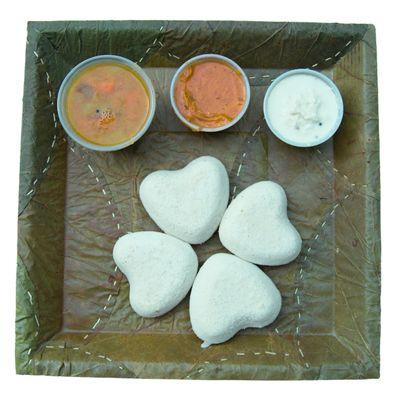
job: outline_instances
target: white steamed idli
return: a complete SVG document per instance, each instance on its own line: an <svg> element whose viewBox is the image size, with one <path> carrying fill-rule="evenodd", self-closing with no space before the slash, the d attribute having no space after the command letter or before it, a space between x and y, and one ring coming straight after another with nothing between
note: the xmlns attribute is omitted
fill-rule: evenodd
<svg viewBox="0 0 400 400"><path fill-rule="evenodd" d="M197 257L190 245L178 239L159 232L141 232L129 233L119 238L113 249L113 256L116 264L126 276L130 285L130 302L133 309L136 313L144 317L155 317L165 314L177 305L186 295L190 289L196 276L198 265Z"/></svg>
<svg viewBox="0 0 400 400"><path fill-rule="evenodd" d="M217 229L223 215L226 209L229 197L229 179L224 165L216 158L209 156L204 156L196 159L180 170L172 171L163 170L154 172L147 176L141 184L139 194L144 207L156 224L166 233L192 244L200 244L209 239Z"/></svg>
<svg viewBox="0 0 400 400"><path fill-rule="evenodd" d="M285 193L281 186L271 181L262 181L249 186L244 190L231 202L222 219L219 230L219 236L223 245L234 254L242 259L256 264L274 266L286 264L295 259L300 252L302 243L301 237L287 217L287 201Z"/></svg>
<svg viewBox="0 0 400 400"><path fill-rule="evenodd" d="M193 330L198 337L204 341L202 347L224 342L234 336L239 330L251 327L260 328L270 324L275 320L281 308L281 296L279 291L271 280L260 268L233 255L220 253L210 257L201 268L194 282L190 298L190 317Z"/></svg>

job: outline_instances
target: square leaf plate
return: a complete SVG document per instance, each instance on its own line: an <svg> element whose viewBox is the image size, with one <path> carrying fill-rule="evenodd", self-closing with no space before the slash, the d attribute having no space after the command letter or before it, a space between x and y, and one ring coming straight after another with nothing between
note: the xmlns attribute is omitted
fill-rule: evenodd
<svg viewBox="0 0 400 400"><path fill-rule="evenodd" d="M28 24L20 176L16 338L17 373L47 375L211 379L314 379L375 378L379 376L380 300L380 252L379 155L375 31L371 25L251 22L98 21L94 22L36 22ZM283 295L283 309L274 324L262 329L247 329L225 343L201 350L199 340L191 330L187 298L167 315L153 319L141 318L132 311L128 298L128 282L113 263L112 248L118 237L129 231L158 229L146 213L138 198L139 183L149 173L158 169L178 169L200 155L213 155L223 162L229 172L232 197L252 183L268 179L281 183L288 195L290 217L303 237L303 248L299 257L289 265L264 269L276 283ZM145 136L129 148L113 153L92 152L69 140L63 131L56 114L56 95L62 79L75 64L97 54L115 54L129 58L143 67L152 79L157 93L157 109L153 123ZM217 134L191 133L174 116L169 99L169 86L174 72L186 60L201 53L219 53L231 58L244 68L251 84L251 105L241 121L228 130ZM269 130L263 118L262 101L266 90L276 75L293 68L318 69L333 79L343 95L345 115L338 133L324 145L309 149L291 147L278 140ZM201 264L212 254L225 250L215 234L207 243L195 247Z"/></svg>

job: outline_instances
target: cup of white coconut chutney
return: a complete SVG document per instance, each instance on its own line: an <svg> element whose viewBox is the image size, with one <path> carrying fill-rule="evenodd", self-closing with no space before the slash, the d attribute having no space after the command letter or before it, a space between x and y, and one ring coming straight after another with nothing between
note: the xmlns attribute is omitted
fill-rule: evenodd
<svg viewBox="0 0 400 400"><path fill-rule="evenodd" d="M335 133L339 127L343 117L343 100L338 88L331 79L319 72L308 69L296 69L284 73L274 80L265 94L263 108L265 120L273 133L280 139L288 144L299 147L310 147L318 145L330 139Z"/></svg>

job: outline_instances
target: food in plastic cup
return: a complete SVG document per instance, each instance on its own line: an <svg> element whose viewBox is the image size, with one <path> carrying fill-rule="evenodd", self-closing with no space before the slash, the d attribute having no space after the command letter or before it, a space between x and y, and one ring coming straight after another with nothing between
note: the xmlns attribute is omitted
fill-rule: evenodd
<svg viewBox="0 0 400 400"><path fill-rule="evenodd" d="M341 94L334 82L322 73L308 69L295 69L280 75L269 87L264 98L263 109L265 119L271 131L280 139L288 144L299 147L310 147L318 145L330 139L335 133L339 127L343 117L343 102Z"/></svg>
<svg viewBox="0 0 400 400"><path fill-rule="evenodd" d="M194 131L213 132L224 130L234 125L242 118L248 107L250 99L250 87L247 77L238 64L226 57L215 54L204 54L192 58L185 62L176 72L172 80L170 90L170 99L174 111L182 123Z"/></svg>
<svg viewBox="0 0 400 400"><path fill-rule="evenodd" d="M156 105L155 92L151 81L145 72L135 63L123 57L112 55L100 55L85 60L74 67L64 79L58 93L57 108L60 121L64 129L71 138L83 146L92 150L101 151L112 151L124 148L132 144L142 137L149 127L154 116Z"/></svg>

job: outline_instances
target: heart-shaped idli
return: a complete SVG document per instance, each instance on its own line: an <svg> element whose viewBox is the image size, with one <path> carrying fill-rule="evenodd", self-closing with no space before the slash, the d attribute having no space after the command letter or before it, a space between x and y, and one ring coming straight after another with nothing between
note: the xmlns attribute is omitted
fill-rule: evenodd
<svg viewBox="0 0 400 400"><path fill-rule="evenodd" d="M244 190L231 202L222 219L219 230L219 236L223 245L234 254L247 261L262 265L276 266L286 264L295 259L301 251L302 240L299 234L287 217L287 199L283 187L271 181L263 181L253 184Z"/></svg>
<svg viewBox="0 0 400 400"><path fill-rule="evenodd" d="M174 171L163 170L154 172L147 176L140 185L139 195L144 207L156 224L166 233L192 244L201 244L210 238L216 230L226 209L229 197L229 179L224 165L217 159L210 156L203 156L194 160L182 169Z"/></svg>
<svg viewBox="0 0 400 400"><path fill-rule="evenodd" d="M202 347L224 342L234 336L239 330L250 327L260 328L270 324L276 319L281 308L281 296L279 291L271 280L260 268L233 255L220 253L209 257L200 270L193 285L190 297L190 317L193 330L198 337L204 341Z"/></svg>
<svg viewBox="0 0 400 400"><path fill-rule="evenodd" d="M113 257L117 265L126 276L130 284L130 302L133 309L136 313L144 317L156 317L164 314L176 306L186 295L190 289L197 273L198 261L196 254L190 245L180 240L162 233L146 231L142 232L128 233L117 240L113 250Z"/></svg>

